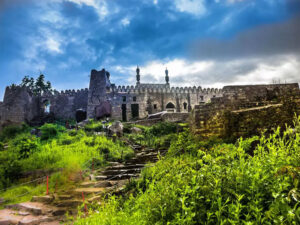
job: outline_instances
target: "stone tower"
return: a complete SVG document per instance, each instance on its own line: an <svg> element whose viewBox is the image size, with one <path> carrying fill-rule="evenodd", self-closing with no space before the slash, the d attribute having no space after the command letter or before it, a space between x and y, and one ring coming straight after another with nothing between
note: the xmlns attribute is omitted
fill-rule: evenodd
<svg viewBox="0 0 300 225"><path fill-rule="evenodd" d="M107 102L107 90L109 90L111 85L110 86L110 81L109 79L110 75L104 68L100 71L94 70L95 69L91 70L90 81L88 96L87 117L90 118L95 118L95 112L96 108L104 102Z"/></svg>

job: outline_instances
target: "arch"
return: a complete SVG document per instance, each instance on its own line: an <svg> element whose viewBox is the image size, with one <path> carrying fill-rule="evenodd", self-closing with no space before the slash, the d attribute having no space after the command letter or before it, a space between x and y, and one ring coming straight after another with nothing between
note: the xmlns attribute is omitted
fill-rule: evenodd
<svg viewBox="0 0 300 225"><path fill-rule="evenodd" d="M45 113L49 114L50 112L51 103L49 99L45 99L43 102L43 106L44 112Z"/></svg>
<svg viewBox="0 0 300 225"><path fill-rule="evenodd" d="M175 105L171 102L170 102L166 105L166 109L175 109Z"/></svg>

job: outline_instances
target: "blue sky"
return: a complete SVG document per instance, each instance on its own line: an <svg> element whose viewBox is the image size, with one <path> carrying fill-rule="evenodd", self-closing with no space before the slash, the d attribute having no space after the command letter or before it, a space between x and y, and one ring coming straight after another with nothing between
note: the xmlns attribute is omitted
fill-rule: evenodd
<svg viewBox="0 0 300 225"><path fill-rule="evenodd" d="M230 84L245 84L283 82L300 82L300 0L294 0L42 0L0 0L0 100L3 97L5 86L20 82L25 75L36 77L40 70L57 90L88 88L90 70L106 68L111 74L111 81L119 85L135 85L135 70L137 63L141 68L141 82L164 82L164 69L168 66L171 86L190 86L219 87Z"/></svg>

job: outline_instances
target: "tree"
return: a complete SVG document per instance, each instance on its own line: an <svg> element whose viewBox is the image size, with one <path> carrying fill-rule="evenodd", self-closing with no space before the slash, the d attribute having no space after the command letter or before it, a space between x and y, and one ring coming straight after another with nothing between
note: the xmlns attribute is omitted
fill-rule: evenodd
<svg viewBox="0 0 300 225"><path fill-rule="evenodd" d="M34 88L34 78L27 76L25 76L22 80L21 86L25 87L24 86L31 88L29 89L32 89Z"/></svg>
<svg viewBox="0 0 300 225"><path fill-rule="evenodd" d="M41 95L45 92L52 92L52 86L50 81L45 82L45 76L42 74L40 74L35 81L34 78L27 76L25 76L22 80L21 86L26 87L27 87L36 95Z"/></svg>

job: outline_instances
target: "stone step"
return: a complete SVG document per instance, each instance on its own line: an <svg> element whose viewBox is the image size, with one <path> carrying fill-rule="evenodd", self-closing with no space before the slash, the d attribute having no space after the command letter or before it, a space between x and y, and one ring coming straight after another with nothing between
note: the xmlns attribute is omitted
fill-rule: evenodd
<svg viewBox="0 0 300 225"><path fill-rule="evenodd" d="M126 179L135 178L139 177L139 174L122 174L118 175L111 175L107 176L107 179L112 180L122 180Z"/></svg>
<svg viewBox="0 0 300 225"><path fill-rule="evenodd" d="M97 185L97 182L91 181L86 181L88 182L84 182L79 185L80 187L85 188L90 187L94 187L95 185L96 183Z"/></svg>
<svg viewBox="0 0 300 225"><path fill-rule="evenodd" d="M66 200L55 202L55 206L60 208L62 207L73 208L78 206L82 204L84 202L81 200L72 199L70 200Z"/></svg>
<svg viewBox="0 0 300 225"><path fill-rule="evenodd" d="M35 215L41 215L50 211L51 210L49 206L44 205L43 203L37 202L26 202L22 203L14 204L10 205L6 205L5 208L29 212Z"/></svg>
<svg viewBox="0 0 300 225"><path fill-rule="evenodd" d="M51 196L47 195L45 196L33 196L31 200L33 202L49 203L50 203L54 200L54 196Z"/></svg>
<svg viewBox="0 0 300 225"><path fill-rule="evenodd" d="M41 225L59 225L63 224L59 221L53 221L51 222L43 222L39 224Z"/></svg>
<svg viewBox="0 0 300 225"><path fill-rule="evenodd" d="M72 196L70 195L57 195L57 199L62 200L68 200L72 199Z"/></svg>
<svg viewBox="0 0 300 225"><path fill-rule="evenodd" d="M99 188L103 188L112 187L114 184L112 182L103 180L103 181L96 182L94 185L94 187Z"/></svg>
<svg viewBox="0 0 300 225"><path fill-rule="evenodd" d="M111 170L106 170L101 173L103 175L107 175L105 176L112 175L116 175L125 173L129 174L133 174L140 173L141 171L141 169L139 168L135 168L137 169L127 169Z"/></svg>
<svg viewBox="0 0 300 225"><path fill-rule="evenodd" d="M132 145L132 148L135 150L141 150L143 147L139 145Z"/></svg>
<svg viewBox="0 0 300 225"><path fill-rule="evenodd" d="M142 168L146 165L144 164L123 164L125 165L110 167L108 167L107 170L111 170L126 169L135 169Z"/></svg>
<svg viewBox="0 0 300 225"><path fill-rule="evenodd" d="M94 179L97 181L106 180L107 178L107 176L102 175L100 176L94 176Z"/></svg>
<svg viewBox="0 0 300 225"><path fill-rule="evenodd" d="M104 197L100 195L95 195L97 196L94 196L88 199L88 201L89 203L96 202L100 203L100 200Z"/></svg>
<svg viewBox="0 0 300 225"><path fill-rule="evenodd" d="M108 165L115 166L120 165L122 163L116 162L110 162L112 161L106 163L110 164Z"/></svg>
<svg viewBox="0 0 300 225"><path fill-rule="evenodd" d="M74 190L75 194L80 195L82 195L82 193L85 195L93 194L97 194L105 192L105 188L101 188L101 187L96 188L92 187L93 188L78 188Z"/></svg>
<svg viewBox="0 0 300 225"><path fill-rule="evenodd" d="M24 217L24 215L19 215L18 212L11 209L2 209L4 210L0 210L0 223L1 225L5 225L18 224ZM26 214L29 215L29 214L30 213Z"/></svg>
<svg viewBox="0 0 300 225"><path fill-rule="evenodd" d="M19 221L18 225L38 225L43 222L50 222L54 220L55 220L55 218L46 216L37 216L29 215L25 217L20 221Z"/></svg>

